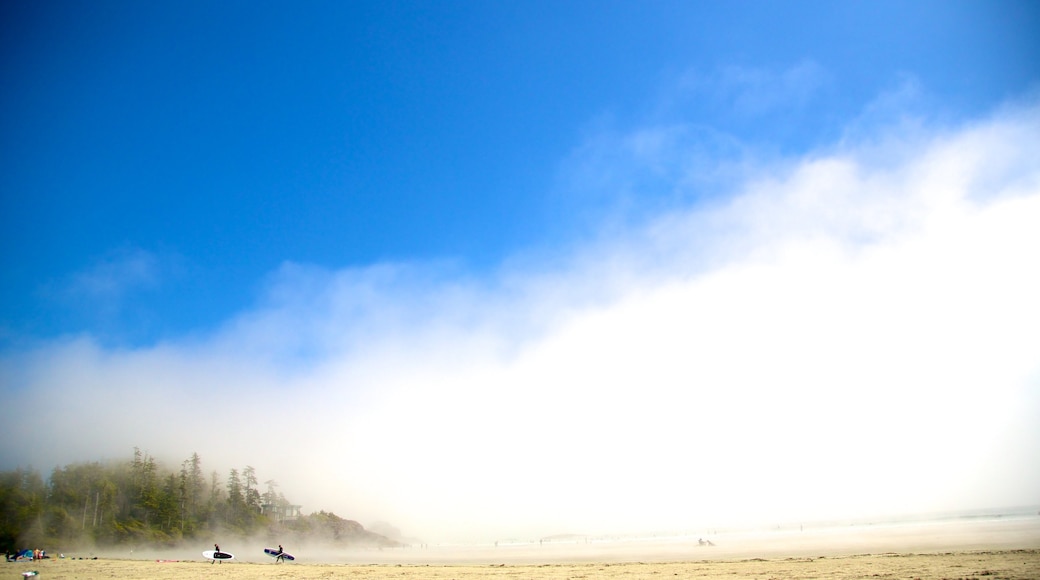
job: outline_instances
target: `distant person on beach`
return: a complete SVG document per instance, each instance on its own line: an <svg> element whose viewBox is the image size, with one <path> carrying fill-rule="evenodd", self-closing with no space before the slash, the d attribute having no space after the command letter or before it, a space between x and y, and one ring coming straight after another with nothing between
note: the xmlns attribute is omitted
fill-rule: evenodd
<svg viewBox="0 0 1040 580"><path fill-rule="evenodd" d="M276 559L276 563L284 561L284 551L283 547L280 543L278 546L278 550Z"/></svg>

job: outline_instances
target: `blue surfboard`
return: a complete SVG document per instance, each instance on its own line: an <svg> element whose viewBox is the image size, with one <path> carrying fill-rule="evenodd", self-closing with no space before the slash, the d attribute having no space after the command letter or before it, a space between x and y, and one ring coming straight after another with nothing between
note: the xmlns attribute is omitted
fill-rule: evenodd
<svg viewBox="0 0 1040 580"><path fill-rule="evenodd" d="M279 553L277 549L265 548L264 553L272 557L277 557L281 556L285 560L293 561L296 558L290 554L283 552Z"/></svg>

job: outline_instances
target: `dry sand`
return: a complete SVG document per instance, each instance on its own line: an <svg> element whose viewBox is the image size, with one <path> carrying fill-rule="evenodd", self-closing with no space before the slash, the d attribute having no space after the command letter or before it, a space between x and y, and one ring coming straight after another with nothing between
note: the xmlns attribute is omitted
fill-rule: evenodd
<svg viewBox="0 0 1040 580"><path fill-rule="evenodd" d="M319 552L316 548L295 550L298 562L276 563L256 548L221 546L237 554L235 561L211 565L196 551L133 554L134 558L100 556L98 560L69 558L5 564L0 578L20 578L23 571L39 570L41 580L166 579L226 578L231 579L413 578L452 579L501 578L559 579L598 578L801 578L1040 579L1040 517L1008 520L774 530L706 535L716 546L699 546L695 536L647 538L580 538L538 545L437 546L421 549Z"/></svg>
<svg viewBox="0 0 1040 580"><path fill-rule="evenodd" d="M377 579L383 578L442 579L512 578L541 579L622 578L835 578L856 579L898 578L943 579L952 578L999 579L1040 579L1040 550L1017 550L928 554L887 554L834 557L685 562L449 565L382 564L378 565L274 563L238 563L210 564L197 561L164 562L131 560L61 560L40 562L36 568L44 580L155 579L176 580L202 578L246 579L323 579L328 578ZM7 564L4 578L18 578L25 565Z"/></svg>

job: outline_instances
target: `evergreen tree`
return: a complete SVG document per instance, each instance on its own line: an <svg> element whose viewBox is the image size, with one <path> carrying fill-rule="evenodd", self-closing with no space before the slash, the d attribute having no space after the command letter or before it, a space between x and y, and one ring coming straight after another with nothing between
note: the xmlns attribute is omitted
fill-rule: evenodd
<svg viewBox="0 0 1040 580"><path fill-rule="evenodd" d="M231 526L238 526L241 522L242 516L244 512L244 497L242 484L239 471L233 467L230 471L227 486L227 509L225 523Z"/></svg>
<svg viewBox="0 0 1040 580"><path fill-rule="evenodd" d="M246 466L243 471L244 499L245 505L250 515L260 514L260 494L257 488L258 482L255 472L255 469L251 466Z"/></svg>
<svg viewBox="0 0 1040 580"><path fill-rule="evenodd" d="M182 472L184 476L184 497L186 508L187 520L194 529L200 519L202 508L202 497L205 483L201 467L201 459L196 451L185 463Z"/></svg>
<svg viewBox="0 0 1040 580"><path fill-rule="evenodd" d="M14 550L18 547L56 545L68 548L83 541L104 545L127 543L159 545L173 544L179 540L196 537L217 525L225 526L246 535L275 520L264 511L269 508L280 514L289 503L278 490L274 480L267 480L265 494L259 494L256 468L231 469L224 490L218 473L213 471L208 485L203 475L201 459L197 453L181 463L179 471L166 470L151 456L135 446L130 460L103 464L98 462L72 464L54 469L46 481L32 468L0 472L0 549Z"/></svg>
<svg viewBox="0 0 1040 580"><path fill-rule="evenodd" d="M206 521L213 523L224 520L223 514L226 513L226 505L223 499L223 492L220 486L220 480L218 472L213 471L210 476L209 495L207 503L207 510L209 517Z"/></svg>
<svg viewBox="0 0 1040 580"><path fill-rule="evenodd" d="M34 538L24 536L43 515L46 496L46 487L40 474L31 468L19 468L9 472L4 472L0 478L0 548L11 552L18 548L19 542L31 542Z"/></svg>

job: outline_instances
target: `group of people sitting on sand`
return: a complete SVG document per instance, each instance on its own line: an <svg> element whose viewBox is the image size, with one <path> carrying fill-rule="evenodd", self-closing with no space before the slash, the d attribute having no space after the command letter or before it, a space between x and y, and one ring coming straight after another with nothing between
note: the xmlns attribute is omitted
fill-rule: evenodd
<svg viewBox="0 0 1040 580"><path fill-rule="evenodd" d="M5 553L6 561L11 562L22 560L37 561L48 557L45 550L41 550L37 548L32 550L26 549L17 551L13 554Z"/></svg>

